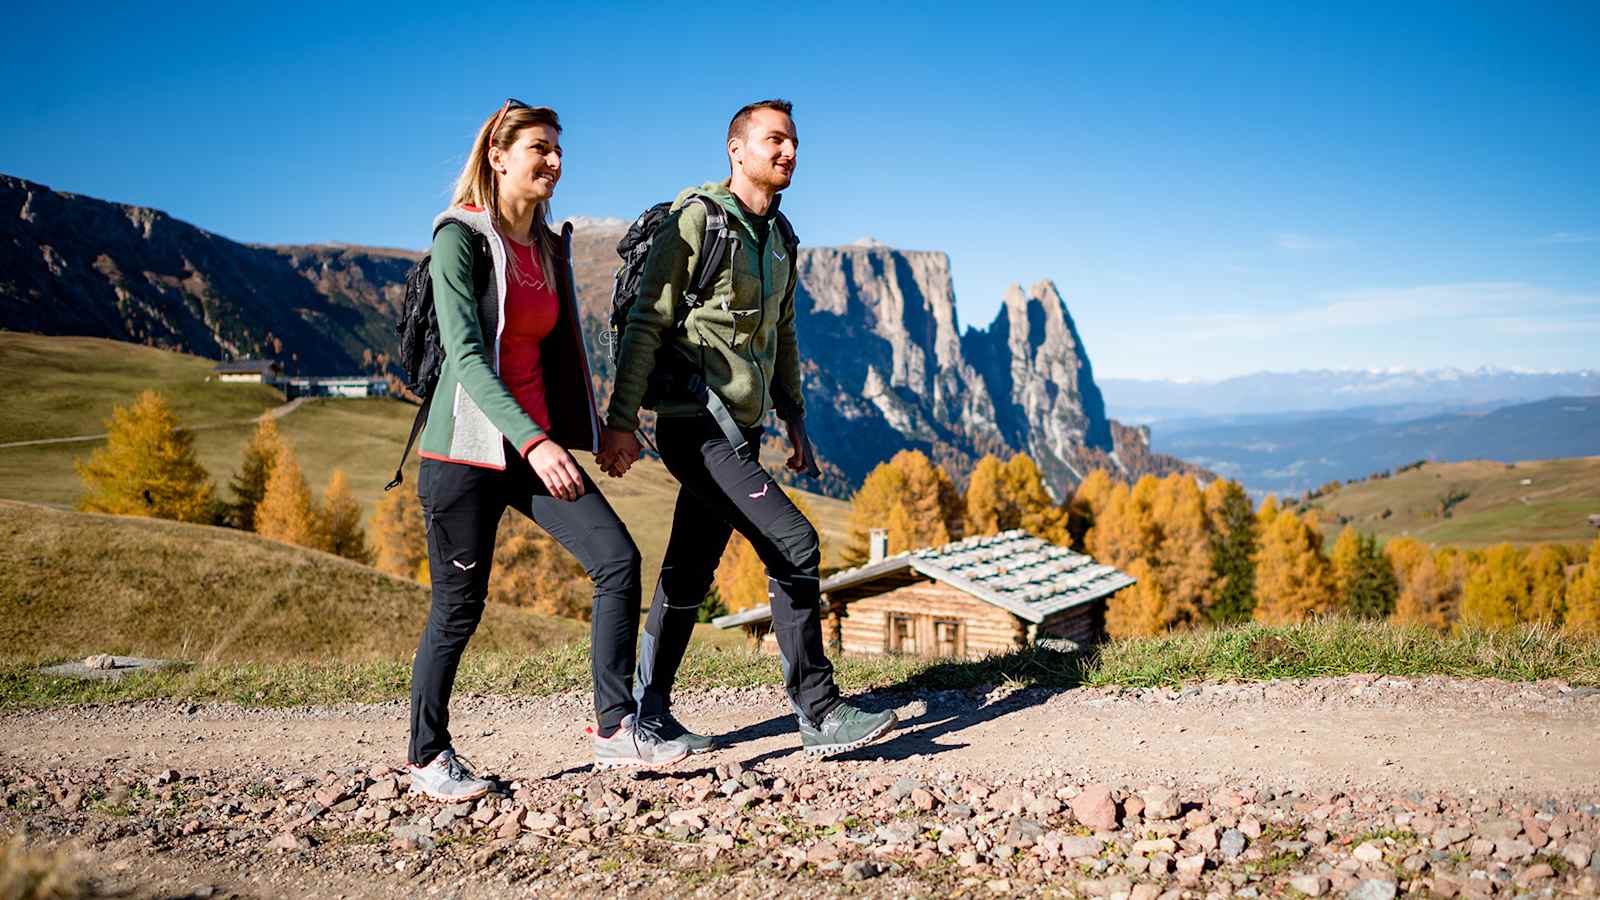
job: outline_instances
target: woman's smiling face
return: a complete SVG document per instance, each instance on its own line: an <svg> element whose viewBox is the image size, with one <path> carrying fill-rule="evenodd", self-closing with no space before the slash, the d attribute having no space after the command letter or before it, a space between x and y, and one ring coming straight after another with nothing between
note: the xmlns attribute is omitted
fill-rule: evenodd
<svg viewBox="0 0 1600 900"><path fill-rule="evenodd" d="M532 125L519 131L509 148L492 147L490 151L490 161L497 173L499 194L508 199L528 199L537 202L549 201L561 176L562 154L557 130L549 125Z"/></svg>

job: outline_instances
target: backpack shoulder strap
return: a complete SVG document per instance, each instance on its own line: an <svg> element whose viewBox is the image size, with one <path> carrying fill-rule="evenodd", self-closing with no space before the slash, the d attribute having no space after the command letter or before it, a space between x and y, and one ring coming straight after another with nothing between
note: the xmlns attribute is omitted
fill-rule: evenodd
<svg viewBox="0 0 1600 900"><path fill-rule="evenodd" d="M781 237L785 244L786 250L791 256L798 247L799 239L793 228L792 224L782 212L778 210L775 221L780 230Z"/></svg>
<svg viewBox="0 0 1600 900"><path fill-rule="evenodd" d="M472 253L474 298L481 297L488 287L493 265L487 235L459 220L443 218L436 223L434 232L435 236L444 228L453 225L465 233ZM430 257L425 257L423 262L427 262Z"/></svg>
<svg viewBox="0 0 1600 900"><path fill-rule="evenodd" d="M700 202L706 211L706 231L688 289L684 293L685 307L696 308L708 299L710 290L728 253L729 246L735 239L728 224L727 212L721 205L711 198L698 194L691 197L688 202Z"/></svg>

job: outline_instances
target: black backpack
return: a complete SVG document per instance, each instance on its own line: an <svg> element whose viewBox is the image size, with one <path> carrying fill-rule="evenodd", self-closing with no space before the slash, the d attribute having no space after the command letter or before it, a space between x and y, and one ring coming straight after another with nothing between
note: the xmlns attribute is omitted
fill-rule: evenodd
<svg viewBox="0 0 1600 900"><path fill-rule="evenodd" d="M647 209L636 219L616 248L622 262L616 273L612 302L609 348L613 371L619 367L621 339L637 297L646 257L670 215L673 203L664 201ZM659 350L640 406L652 410L664 399L688 397L705 404L737 452L743 453L747 443L719 396L705 385L701 372L691 366L665 342ZM717 201L703 195L693 195L688 202L700 202L706 211L706 231L693 273L674 314L674 330L682 330L689 313L708 299L718 274L740 238L730 226L726 210ZM792 260L799 241L786 217L779 211L774 222Z"/></svg>
<svg viewBox="0 0 1600 900"><path fill-rule="evenodd" d="M431 254L426 254L409 270L406 277L401 314L396 324L398 343L396 359L405 374L405 388L422 400L393 479L384 487L387 492L403 482L402 469L409 452L426 421L445 356L440 337L430 270ZM474 299L486 291L491 268L489 244L483 235L472 232Z"/></svg>

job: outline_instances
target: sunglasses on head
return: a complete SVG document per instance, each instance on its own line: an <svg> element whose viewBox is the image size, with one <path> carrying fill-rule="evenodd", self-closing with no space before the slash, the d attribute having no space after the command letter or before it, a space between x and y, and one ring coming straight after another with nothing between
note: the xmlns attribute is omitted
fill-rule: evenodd
<svg viewBox="0 0 1600 900"><path fill-rule="evenodd" d="M494 122L489 131L490 136L495 134L503 118L510 109L517 108L529 108L528 105L514 98L508 97L495 117Z"/></svg>

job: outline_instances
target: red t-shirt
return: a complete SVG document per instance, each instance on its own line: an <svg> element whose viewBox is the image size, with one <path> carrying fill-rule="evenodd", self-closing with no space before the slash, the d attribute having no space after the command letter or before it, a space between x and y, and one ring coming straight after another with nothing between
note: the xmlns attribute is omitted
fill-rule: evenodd
<svg viewBox="0 0 1600 900"><path fill-rule="evenodd" d="M551 429L540 355L540 343L555 327L559 318L559 298L545 274L535 247L507 239L505 243L511 251L506 279L507 292L499 354L500 376L523 410L547 433Z"/></svg>

